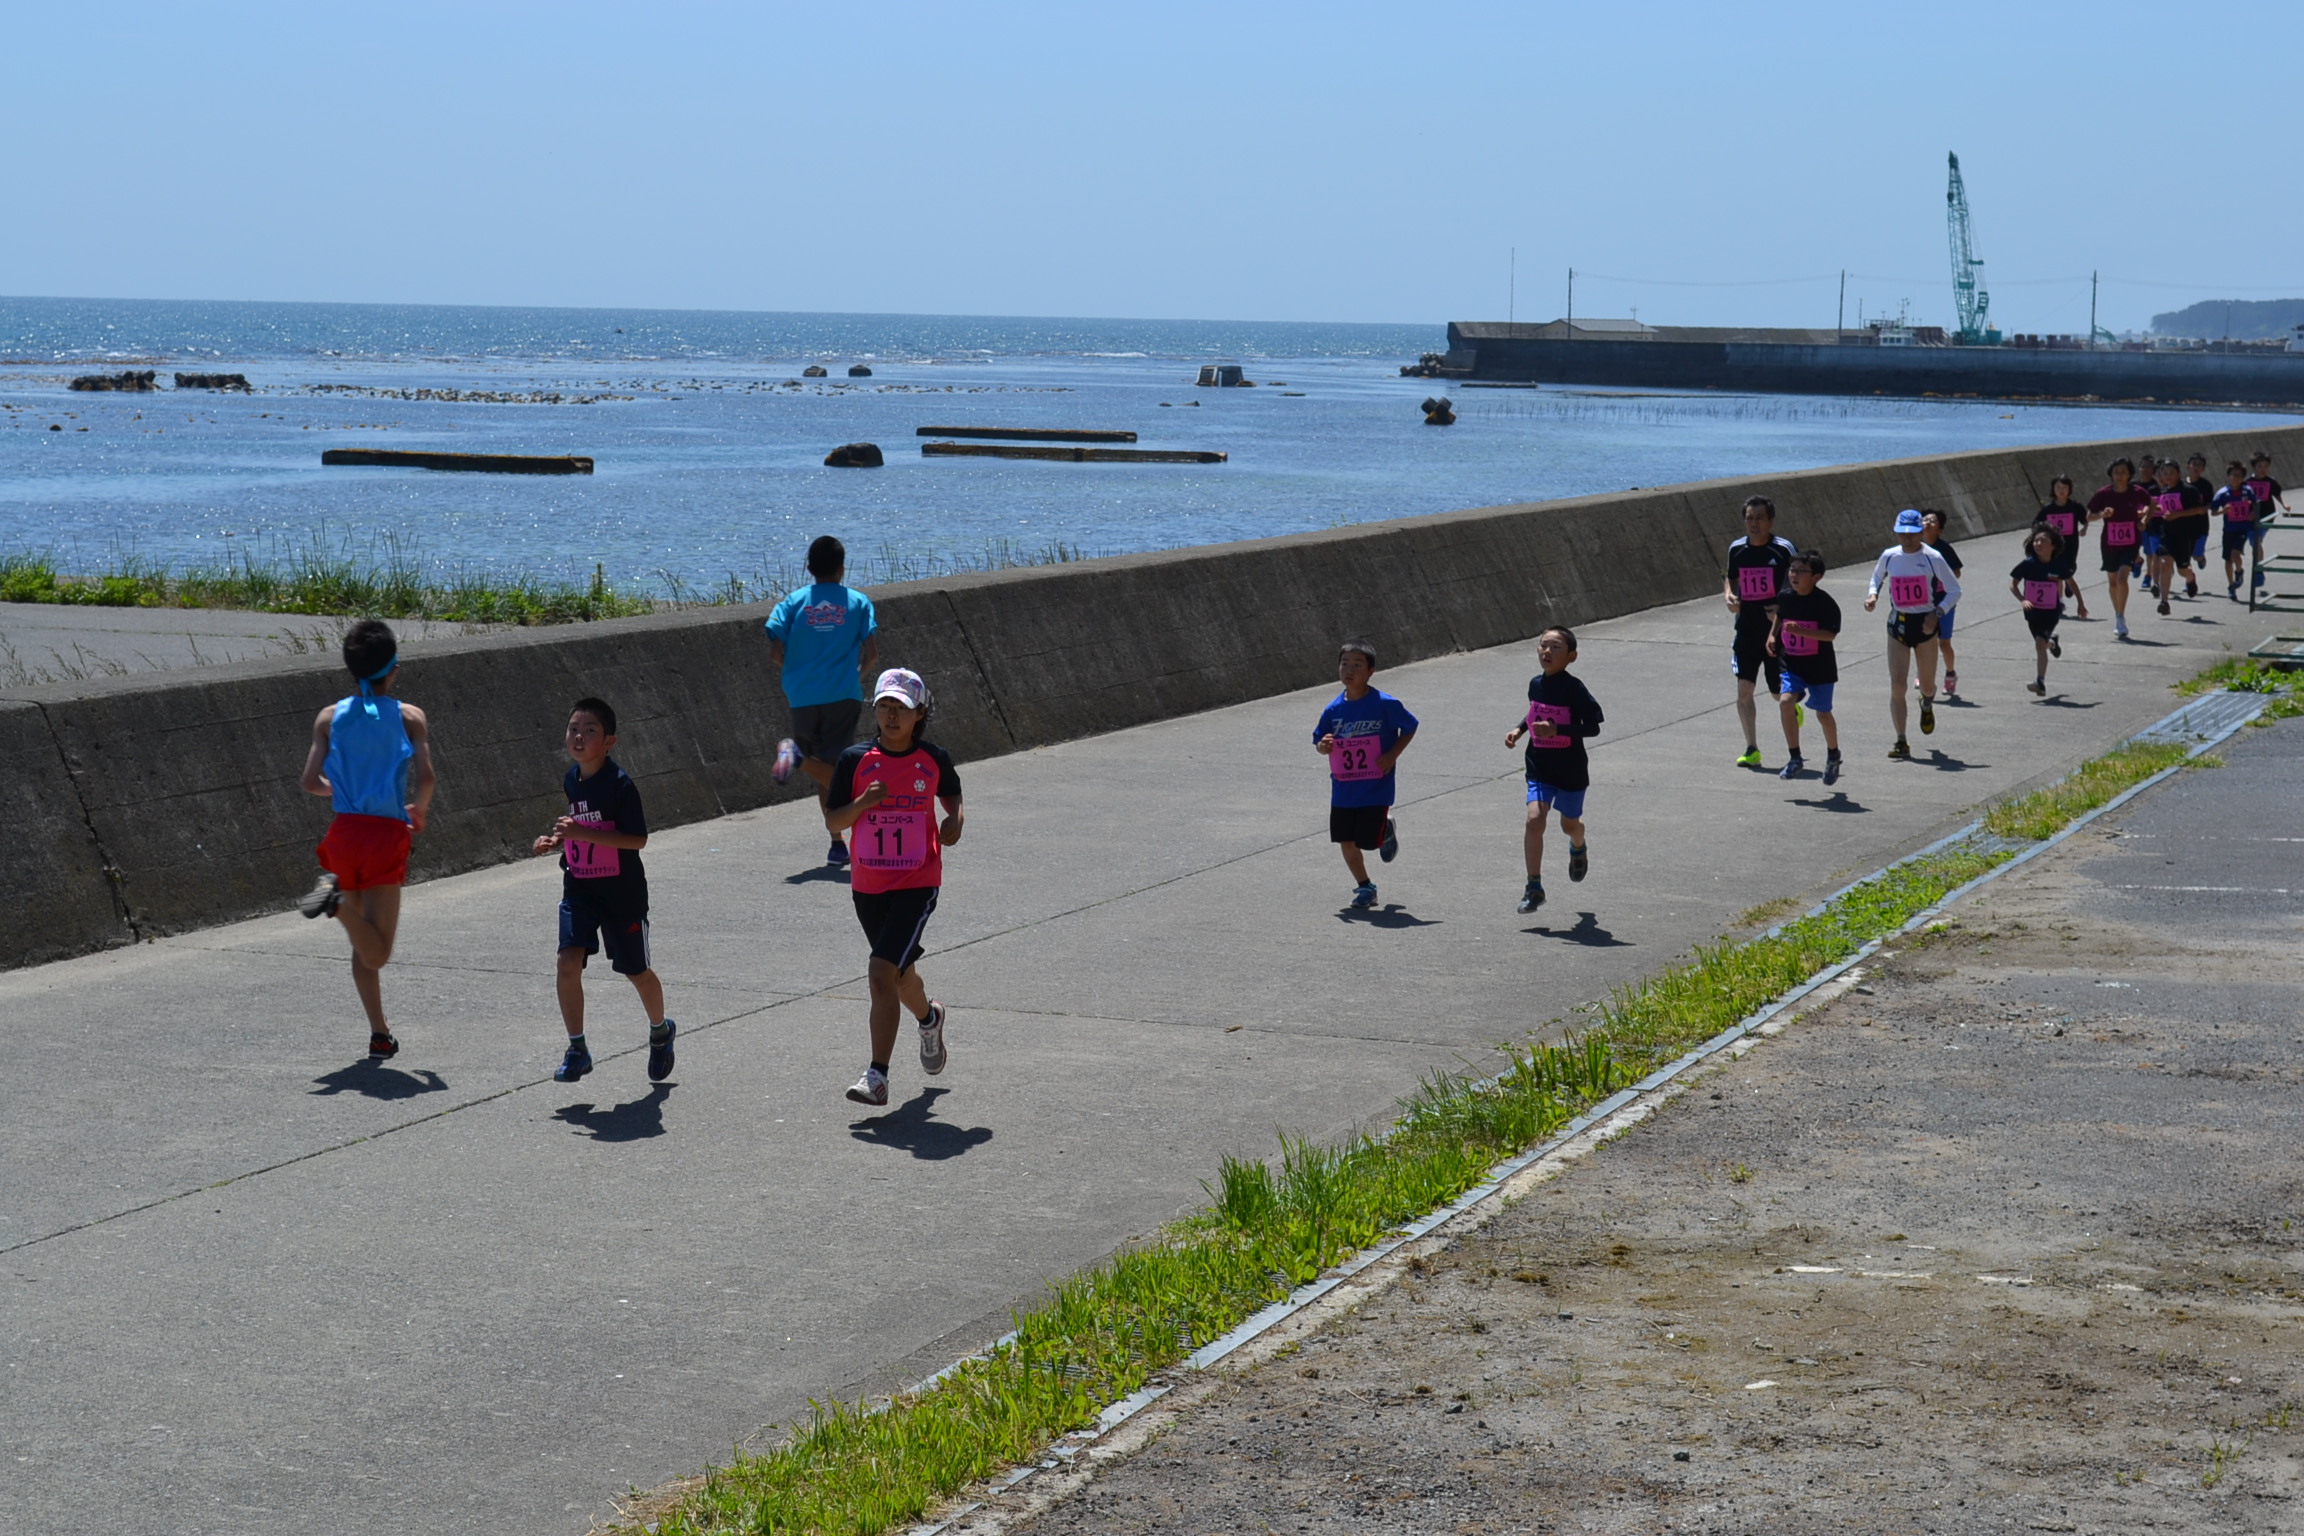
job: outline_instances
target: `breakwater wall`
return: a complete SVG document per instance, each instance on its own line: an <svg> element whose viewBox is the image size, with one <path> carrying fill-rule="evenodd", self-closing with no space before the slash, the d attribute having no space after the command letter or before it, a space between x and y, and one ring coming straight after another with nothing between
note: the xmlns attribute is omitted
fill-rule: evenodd
<svg viewBox="0 0 2304 1536"><path fill-rule="evenodd" d="M1331 679L1338 640L1367 637L1388 665L1527 639L1549 623L1579 624L1715 593L1744 498L1758 491L1779 504L1779 531L1842 566L1871 561L1897 508L1944 507L1956 538L2026 525L2061 471L2088 489L2117 452L2207 453L2216 467L2262 446L2284 464L2304 463L2304 426L2252 433L2064 445L1878 463L1435 515L1310 534L877 588L884 664L917 668L938 692L934 734L962 763L1286 692ZM316 710L348 689L333 658L310 657L138 675L0 694L0 743L18 792L9 859L0 865L0 965L34 963L284 908L309 884L328 805L297 788ZM787 720L762 633L766 604L423 643L402 668L407 696L429 714L442 784L410 871L419 880L520 858L557 812L566 707L587 692L609 698L621 714L618 758L640 783L658 829L803 796L805 781L776 787L768 769Z"/></svg>
<svg viewBox="0 0 2304 1536"><path fill-rule="evenodd" d="M2168 403L2255 404L2304 408L2304 356L2023 349L2011 347L1894 347L1737 342L1574 340L1494 335L1506 327L1451 322L1445 373L1482 380L1814 394L1959 397Z"/></svg>

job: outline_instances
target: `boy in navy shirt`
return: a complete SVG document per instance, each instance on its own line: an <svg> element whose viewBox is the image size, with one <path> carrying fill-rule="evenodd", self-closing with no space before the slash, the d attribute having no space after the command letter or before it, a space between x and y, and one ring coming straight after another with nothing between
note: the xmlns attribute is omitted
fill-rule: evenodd
<svg viewBox="0 0 2304 1536"><path fill-rule="evenodd" d="M665 1015L662 983L653 971L649 949L648 890L640 853L649 839L639 792L630 778L608 755L616 740L616 712L601 699L586 697L573 704L564 739L573 764L563 778L568 810L532 847L537 856L559 851L563 873L556 989L569 1044L553 1080L573 1083L588 1074L593 1065L585 1035L583 975L589 956L605 948L613 971L631 980L650 1023L647 1077L660 1082L674 1070L676 1024Z"/></svg>
<svg viewBox="0 0 2304 1536"><path fill-rule="evenodd" d="M813 581L782 598L766 622L772 660L779 668L795 734L781 741L771 775L778 784L786 782L796 766L816 784L821 802L835 762L854 738L863 700L862 684L878 663L876 611L867 595L844 584L846 551L840 540L827 534L811 542L806 560ZM826 859L834 867L848 862L845 842L834 837Z"/></svg>
<svg viewBox="0 0 2304 1536"><path fill-rule="evenodd" d="M1399 700L1369 686L1377 662L1371 643L1350 640L1340 649L1339 678L1344 690L1324 707L1312 734L1315 750L1328 758L1332 785L1330 833L1356 883L1351 905L1355 910L1375 907L1378 889L1368 876L1362 851L1379 850L1382 861L1391 862L1398 852L1397 827L1390 813L1395 800L1394 767L1418 729L1418 721Z"/></svg>
<svg viewBox="0 0 2304 1536"><path fill-rule="evenodd" d="M1540 673L1528 683L1528 714L1504 739L1508 748L1526 739L1524 764L1527 780L1527 806L1524 827L1525 888L1517 911L1532 914L1545 901L1541 871L1547 815L1557 807L1563 832L1570 840L1568 871L1571 882L1584 880L1588 864L1583 808L1589 784L1589 763L1584 741L1596 736L1603 719L1602 709L1584 685L1565 671L1577 655L1573 631L1556 625L1540 634L1537 646Z"/></svg>

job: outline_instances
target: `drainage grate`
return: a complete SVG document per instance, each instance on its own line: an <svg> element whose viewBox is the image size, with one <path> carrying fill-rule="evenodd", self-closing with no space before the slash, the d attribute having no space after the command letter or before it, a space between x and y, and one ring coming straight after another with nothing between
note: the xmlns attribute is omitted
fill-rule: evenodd
<svg viewBox="0 0 2304 1536"><path fill-rule="evenodd" d="M2203 697L2136 735L2132 740L2188 743L2221 737L2259 712L2265 703L2261 695L2241 692L2218 692Z"/></svg>

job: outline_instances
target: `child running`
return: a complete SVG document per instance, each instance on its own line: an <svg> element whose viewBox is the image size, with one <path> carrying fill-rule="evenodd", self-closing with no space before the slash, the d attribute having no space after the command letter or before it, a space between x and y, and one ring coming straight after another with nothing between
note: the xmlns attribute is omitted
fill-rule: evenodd
<svg viewBox="0 0 2304 1536"><path fill-rule="evenodd" d="M2026 687L2035 696L2045 696L2049 658L2062 656L2055 630L2062 614L2062 560L2057 535L2048 527L2035 527L2030 536L2028 553L2010 572L2010 592L2019 599L2035 645L2036 679Z"/></svg>
<svg viewBox="0 0 2304 1536"><path fill-rule="evenodd" d="M1582 882L1589 868L1583 808L1589 784L1589 762L1584 742L1597 735L1604 718L1601 708L1582 682L1565 671L1578 656L1574 632L1557 625L1544 631L1536 642L1540 673L1529 682L1527 716L1504 739L1508 749L1526 739L1524 758L1527 787L1524 833L1525 887L1517 909L1522 914L1534 913L1545 901L1541 872L1547 816L1556 807L1563 833L1569 838L1568 873L1571 882Z"/></svg>
<svg viewBox="0 0 2304 1536"><path fill-rule="evenodd" d="M651 966L647 880L640 856L649 836L637 785L609 755L617 740L617 716L605 701L587 696L572 705L563 740L572 763L562 781L567 810L533 845L534 855L560 853L564 890L559 908L556 992L568 1040L564 1059L552 1077L559 1082L577 1082L594 1068L585 1033L584 971L591 955L605 949L612 970L631 981L649 1022L647 1078L659 1083L674 1070L676 1024L665 1014L662 984Z"/></svg>
<svg viewBox="0 0 2304 1536"><path fill-rule="evenodd" d="M1740 767L1757 768L1763 765L1757 734L1756 684L1764 680L1772 694L1779 684L1779 668L1768 652L1772 606L1786 588L1788 565L1796 549L1790 541L1774 534L1775 508L1770 498L1754 495L1744 503L1741 516L1746 532L1728 545L1723 593L1727 608L1734 616L1730 671L1736 682L1736 712L1744 735L1744 750L1734 761Z"/></svg>
<svg viewBox="0 0 2304 1536"><path fill-rule="evenodd" d="M2226 484L2217 490L2212 500L2212 509L2224 517L2221 546L2229 599L2239 601L2239 585L2247 571L2247 559L2251 536L2256 530L2256 498L2248 482L2246 469L2236 460L2226 465Z"/></svg>
<svg viewBox="0 0 2304 1536"><path fill-rule="evenodd" d="M2148 493L2132 482L2136 466L2125 457L2114 460L2107 470L2109 483L2092 496L2086 509L2099 523L2101 564L2113 609L2116 638L2127 639L2129 632L2125 614L2133 572L2139 555L2143 514L2151 499Z"/></svg>
<svg viewBox="0 0 2304 1536"><path fill-rule="evenodd" d="M888 1104L888 1075L898 1036L900 1005L916 1018L919 1058L924 1073L938 1075L947 1065L944 1006L929 997L917 969L926 922L936 909L942 878L942 848L959 842L964 828L961 781L951 758L941 747L921 737L932 710L927 684L910 669L892 668L880 673L872 700L877 733L873 740L846 747L832 768L826 796L825 824L835 838L853 828L852 901L869 943L870 1059L862 1076L845 1092L848 1100L876 1107ZM935 823L934 810L940 805L945 815Z"/></svg>
<svg viewBox="0 0 2304 1536"><path fill-rule="evenodd" d="M1889 707L1896 739L1888 755L1892 760L1909 760L1912 756L1906 733L1907 709L1905 686L1916 656L1921 694L1920 729L1926 735L1935 730L1936 632L1943 608L1958 603L1961 589L1957 576L1938 554L1924 546L1922 514L1916 509L1905 509L1898 514L1893 527L1899 542L1885 550L1875 564L1864 605L1867 612L1874 611L1884 585L1892 603L1887 628L1887 658L1890 681Z"/></svg>
<svg viewBox="0 0 2304 1536"><path fill-rule="evenodd" d="M1367 910L1377 905L1377 887L1368 877L1362 852L1375 849L1386 864L1396 857L1400 841L1391 811L1396 799L1395 766L1415 735L1419 722L1398 699L1370 686L1377 658L1372 644L1354 639L1340 648L1338 671L1343 690L1324 707L1312 733L1315 750L1328 758L1331 781L1330 834L1356 884L1349 906Z"/></svg>
<svg viewBox="0 0 2304 1536"><path fill-rule="evenodd" d="M840 540L827 534L812 541L806 556L812 582L783 597L766 622L772 664L778 666L794 734L780 741L772 773L775 783L785 783L796 766L816 784L820 802L835 759L853 741L862 705L862 680L871 675L878 659L876 611L867 594L845 585L845 548ZM834 837L826 861L835 868L848 862L846 843Z"/></svg>
<svg viewBox="0 0 2304 1536"><path fill-rule="evenodd" d="M1821 781L1828 786L1837 782L1843 767L1833 707L1837 679L1836 640L1843 620L1836 600L1817 585L1827 568L1819 550L1806 550L1794 558L1790 568L1791 591L1779 600L1776 627L1769 647L1781 660L1780 716L1790 755L1779 777L1796 780L1805 768L1800 739L1801 704L1818 720L1827 750Z"/></svg>
<svg viewBox="0 0 2304 1536"><path fill-rule="evenodd" d="M2060 474L2051 481L2051 502L2041 508L2037 521L2055 533L2059 542L2059 557L2065 568L2062 575L2063 590L2076 604L2075 617L2084 622L2090 617L2077 576L2077 557L2088 520L2088 509L2074 501L2074 483L2069 476Z"/></svg>
<svg viewBox="0 0 2304 1536"><path fill-rule="evenodd" d="M2267 452L2259 450L2251 457L2251 470L2247 483L2256 503L2255 518L2250 539L2256 567L2251 578L2251 590L2261 588L2265 581L2262 564L2267 526L2276 512L2287 510L2281 484L2271 476L2272 459Z"/></svg>
<svg viewBox="0 0 2304 1536"><path fill-rule="evenodd" d="M370 1028L369 1056L381 1059L396 1054L400 1046L388 1025L381 998L380 973L392 954L413 832L423 828L436 784L423 711L391 697L398 664L396 636L382 620L362 619L345 630L341 646L344 662L357 683L357 691L318 712L300 785L307 794L330 797L335 814L316 852L324 872L299 906L306 919L333 916L343 925L352 948L351 975Z"/></svg>
<svg viewBox="0 0 2304 1536"><path fill-rule="evenodd" d="M1945 603L1941 609L1937 636L1943 671L1943 690L1948 698L1957 693L1956 657L1952 641L1956 617L1956 603ZM1964 571L1964 564L1955 547L1942 536L1946 523L1946 514L1937 509L1922 509L1923 539L1928 548L1940 555L1956 576Z"/></svg>

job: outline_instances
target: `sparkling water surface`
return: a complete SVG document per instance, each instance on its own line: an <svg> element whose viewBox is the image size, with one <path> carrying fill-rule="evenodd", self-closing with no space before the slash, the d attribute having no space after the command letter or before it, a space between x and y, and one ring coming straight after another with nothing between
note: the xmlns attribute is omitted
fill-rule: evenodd
<svg viewBox="0 0 2304 1536"><path fill-rule="evenodd" d="M1398 376L1400 364L1445 345L1444 326L585 310L0 298L0 553L47 552L66 570L90 570L129 556L179 567L307 549L398 550L429 567L588 580L597 565L620 588L661 593L783 581L815 533L840 534L867 579L1060 549L1088 556L1257 537L1468 507L1993 446L2174 433L2279 417L2234 413L1563 388L1493 390ZM922 459L918 426L1132 428L1141 447L1223 450L1223 465L1123 465ZM321 466L323 449L349 446L593 456L593 476L533 477ZM158 394L73 393L72 376L154 367ZM877 441L889 460L880 470L826 469L825 452L850 441ZM169 389L176 371L245 373L252 394ZM1240 361L1257 389L1196 389L1198 364ZM1417 405L1435 391L1454 397L1459 424L1427 428ZM1797 503L1786 502L1783 527L1797 537ZM801 380L806 364L823 363L831 378Z"/></svg>

